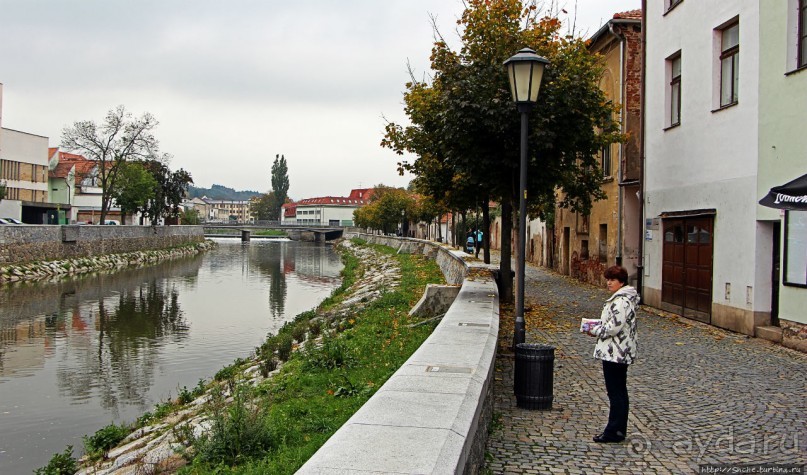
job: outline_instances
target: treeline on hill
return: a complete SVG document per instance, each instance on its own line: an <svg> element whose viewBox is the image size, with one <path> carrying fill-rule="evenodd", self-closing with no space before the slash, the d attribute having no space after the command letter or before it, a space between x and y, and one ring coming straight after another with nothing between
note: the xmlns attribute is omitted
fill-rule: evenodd
<svg viewBox="0 0 807 475"><path fill-rule="evenodd" d="M240 191L236 191L235 189L216 184L214 184L209 188L202 188L193 186L189 186L188 191L188 198L191 199L197 197L201 198L205 196L210 199L219 200L228 200L245 201L255 196L261 195L260 192L248 190Z"/></svg>

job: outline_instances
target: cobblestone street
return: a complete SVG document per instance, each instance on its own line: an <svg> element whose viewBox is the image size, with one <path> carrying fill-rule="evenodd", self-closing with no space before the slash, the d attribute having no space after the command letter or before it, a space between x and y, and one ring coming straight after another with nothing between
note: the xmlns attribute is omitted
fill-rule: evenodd
<svg viewBox="0 0 807 475"><path fill-rule="evenodd" d="M600 361L592 358L595 339L578 332L580 317L598 318L609 292L528 264L526 287L527 342L555 345L554 396L552 411L533 411L517 408L513 393L512 308L502 312L499 351L496 363L494 420L487 446L487 468L491 473L636 474L697 474L699 464L807 464L807 355L765 341L722 330L645 307L638 312L639 360L627 371L630 402L628 441L618 444L596 444L590 439L604 428L609 410Z"/></svg>

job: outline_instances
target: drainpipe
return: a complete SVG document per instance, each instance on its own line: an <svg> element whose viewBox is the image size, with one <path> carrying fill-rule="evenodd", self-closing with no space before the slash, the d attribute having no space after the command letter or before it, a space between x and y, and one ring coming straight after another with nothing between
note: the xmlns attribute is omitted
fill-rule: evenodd
<svg viewBox="0 0 807 475"><path fill-rule="evenodd" d="M644 228L645 224L644 212L645 188L645 133L646 78L646 74L645 70L646 66L647 32L647 15L646 11L647 7L647 0L642 0L641 4L642 14L642 21L641 26L642 30L641 37L642 55L640 105L640 176L639 199L639 217L640 221L638 229L640 234L638 254L637 273L637 289L640 295L644 295L643 287L645 232Z"/></svg>
<svg viewBox="0 0 807 475"><path fill-rule="evenodd" d="M618 159L619 160L617 180L618 190L618 218L617 235L616 264L622 266L623 234L623 188L622 184L623 180L623 158L624 144L620 144L619 148ZM624 36L619 34L615 31L613 22L609 22L609 30L612 35L618 39L620 47L619 72L619 86L620 94L623 99L621 117L622 127L624 132L624 126L626 103L626 91L624 79L625 59L625 40Z"/></svg>

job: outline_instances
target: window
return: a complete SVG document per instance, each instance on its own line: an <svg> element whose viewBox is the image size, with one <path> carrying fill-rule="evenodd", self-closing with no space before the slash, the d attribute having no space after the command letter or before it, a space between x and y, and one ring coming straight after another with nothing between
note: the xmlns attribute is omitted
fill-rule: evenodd
<svg viewBox="0 0 807 475"><path fill-rule="evenodd" d="M607 224L600 224L599 235L599 261L606 264L608 255L607 248Z"/></svg>
<svg viewBox="0 0 807 475"><path fill-rule="evenodd" d="M720 65L720 106L723 107L738 103L739 66L739 22L734 22L720 30L720 42L721 46Z"/></svg>
<svg viewBox="0 0 807 475"><path fill-rule="evenodd" d="M784 256L783 280L785 285L807 287L807 211L791 211L787 210L785 217Z"/></svg>
<svg viewBox="0 0 807 475"><path fill-rule="evenodd" d="M612 168L611 159L611 148L610 144L602 148L601 153L601 165L602 169L603 177L610 177Z"/></svg>
<svg viewBox="0 0 807 475"><path fill-rule="evenodd" d="M803 67L807 66L807 0L800 0L798 6L799 10L798 44L798 67Z"/></svg>
<svg viewBox="0 0 807 475"><path fill-rule="evenodd" d="M576 232L579 234L589 234L589 215L584 215L576 214Z"/></svg>
<svg viewBox="0 0 807 475"><path fill-rule="evenodd" d="M583 260L589 260L589 253L588 240L581 240L581 248L580 259Z"/></svg>
<svg viewBox="0 0 807 475"><path fill-rule="evenodd" d="M668 59L670 71L670 88L669 92L670 96L670 126L680 125L681 97L681 56L680 51L675 56Z"/></svg>

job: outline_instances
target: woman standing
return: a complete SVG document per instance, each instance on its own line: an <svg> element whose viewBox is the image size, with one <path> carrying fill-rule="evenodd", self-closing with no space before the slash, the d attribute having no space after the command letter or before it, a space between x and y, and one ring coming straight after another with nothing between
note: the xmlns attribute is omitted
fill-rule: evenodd
<svg viewBox="0 0 807 475"><path fill-rule="evenodd" d="M622 442L625 438L627 429L629 402L626 379L628 366L633 363L637 355L636 332L636 306L639 300L639 295L634 287L627 285L627 271L620 266L612 266L603 273L607 283L607 289L614 293L606 302L600 317L601 322L590 329L589 334L598 338L593 357L602 360L605 384L610 404L608 422L601 434L594 436L593 441L600 443Z"/></svg>

